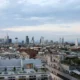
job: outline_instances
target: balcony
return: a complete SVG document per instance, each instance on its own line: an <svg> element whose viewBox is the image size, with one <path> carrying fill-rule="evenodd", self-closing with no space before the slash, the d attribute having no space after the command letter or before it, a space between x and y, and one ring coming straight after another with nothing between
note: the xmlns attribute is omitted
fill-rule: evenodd
<svg viewBox="0 0 80 80"><path fill-rule="evenodd" d="M33 74L37 75L38 74L48 74L48 70L45 68L38 68L40 69L36 68L34 68L32 69L20 70L12 70L0 71L0 76L4 76L13 75L29 75Z"/></svg>
<svg viewBox="0 0 80 80"><path fill-rule="evenodd" d="M60 75L65 77L69 79L70 80L78 80L78 79L73 77L70 75L60 71L47 65L46 64L46 68L48 68L50 72L56 72L56 74L60 74Z"/></svg>

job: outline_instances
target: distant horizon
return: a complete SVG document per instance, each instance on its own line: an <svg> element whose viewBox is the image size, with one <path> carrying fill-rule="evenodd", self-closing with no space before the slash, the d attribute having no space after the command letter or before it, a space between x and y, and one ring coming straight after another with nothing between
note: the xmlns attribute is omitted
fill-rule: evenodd
<svg viewBox="0 0 80 80"><path fill-rule="evenodd" d="M73 36L75 35L61 35L57 34L53 35L53 34L49 36L51 37L47 37L46 33L44 36L43 35L41 36L42 35L37 35L39 37L36 37L36 34L35 37L33 34L33 36L28 34L28 35L22 35L22 38L21 35L17 36L18 35L14 36L16 35L12 36L12 35L8 33L8 34L6 32L5 34L1 36L0 34L0 39L6 39L7 35L9 36L9 38L13 40L13 44L16 40L14 39L17 37L19 42L24 41L25 43L26 37L27 36L28 36L30 41L31 41L32 37L34 37L34 40L37 42L39 42L41 37L45 37L44 38L45 42L47 39L48 41L53 40L53 42L54 42L58 41L58 43L60 38L64 38L65 43L66 42L70 42L75 43L76 39L78 39L79 44L80 42L80 38L78 36L80 35L76 35L76 37ZM21 32L20 31L20 33L21 33Z"/></svg>

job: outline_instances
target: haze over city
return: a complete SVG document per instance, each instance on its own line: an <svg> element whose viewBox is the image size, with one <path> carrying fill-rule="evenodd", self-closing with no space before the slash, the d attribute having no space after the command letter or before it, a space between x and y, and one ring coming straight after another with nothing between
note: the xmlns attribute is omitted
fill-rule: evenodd
<svg viewBox="0 0 80 80"><path fill-rule="evenodd" d="M17 36L20 40L25 39L26 34L27 35L31 37L34 36L36 40L40 40L38 39L42 36L46 37L44 38L46 39L50 39L57 40L61 37L63 37L67 40L73 40L73 41L77 38L79 38L80 34L80 0L0 0L0 37L2 37L6 35L6 33L8 33L10 37L14 39Z"/></svg>

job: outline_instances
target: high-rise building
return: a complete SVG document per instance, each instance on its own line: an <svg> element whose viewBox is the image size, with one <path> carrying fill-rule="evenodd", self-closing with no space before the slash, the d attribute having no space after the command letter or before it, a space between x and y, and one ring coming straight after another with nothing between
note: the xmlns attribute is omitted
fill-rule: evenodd
<svg viewBox="0 0 80 80"><path fill-rule="evenodd" d="M12 39L10 39L9 38L8 43L12 43Z"/></svg>
<svg viewBox="0 0 80 80"><path fill-rule="evenodd" d="M49 43L48 40L45 40L45 44L47 45Z"/></svg>
<svg viewBox="0 0 80 80"><path fill-rule="evenodd" d="M78 47L78 39L76 39L75 44L76 47Z"/></svg>
<svg viewBox="0 0 80 80"><path fill-rule="evenodd" d="M7 33L6 40L7 45L9 42L9 37Z"/></svg>
<svg viewBox="0 0 80 80"><path fill-rule="evenodd" d="M61 38L59 38L59 44L61 44Z"/></svg>
<svg viewBox="0 0 80 80"><path fill-rule="evenodd" d="M29 38L30 37L26 36L26 44L29 44Z"/></svg>
<svg viewBox="0 0 80 80"><path fill-rule="evenodd" d="M40 40L40 44L43 45L44 45L44 37L41 37Z"/></svg>
<svg viewBox="0 0 80 80"><path fill-rule="evenodd" d="M50 42L51 46L53 44L53 40L50 40L49 44Z"/></svg>
<svg viewBox="0 0 80 80"><path fill-rule="evenodd" d="M22 40L22 45L24 45L24 40Z"/></svg>
<svg viewBox="0 0 80 80"><path fill-rule="evenodd" d="M61 46L62 45L62 41L60 37L59 39L59 45Z"/></svg>
<svg viewBox="0 0 80 80"><path fill-rule="evenodd" d="M62 38L62 45L64 45L64 38Z"/></svg>
<svg viewBox="0 0 80 80"><path fill-rule="evenodd" d="M16 44L18 44L18 38L16 36L15 41L16 39Z"/></svg>
<svg viewBox="0 0 80 80"><path fill-rule="evenodd" d="M31 43L34 44L34 37L32 37Z"/></svg>

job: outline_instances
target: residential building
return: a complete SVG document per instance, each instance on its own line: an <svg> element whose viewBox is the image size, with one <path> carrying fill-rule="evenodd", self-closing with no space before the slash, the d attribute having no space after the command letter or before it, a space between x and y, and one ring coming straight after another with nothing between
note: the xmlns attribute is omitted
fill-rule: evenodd
<svg viewBox="0 0 80 80"><path fill-rule="evenodd" d="M49 80L49 76L50 76L47 70L43 65L41 62L41 60L37 59L0 59L0 80Z"/></svg>
<svg viewBox="0 0 80 80"><path fill-rule="evenodd" d="M79 80L80 79L79 76L79 69L78 71L77 67L80 68L78 66L74 67L76 66L71 65L73 62L72 61L68 61L71 62L70 65L69 64L66 64L66 62L64 62L66 58L74 58L77 56L74 54L67 54L64 52L62 53L59 49L58 47L49 47L47 48L47 47L43 49L42 47L42 53L39 53L37 56L38 58L42 60L43 64L44 62L47 69L48 67L48 71L49 70L51 75L53 78L53 80ZM75 72L75 73L78 77L72 75L73 72ZM77 69L76 71L74 70Z"/></svg>

